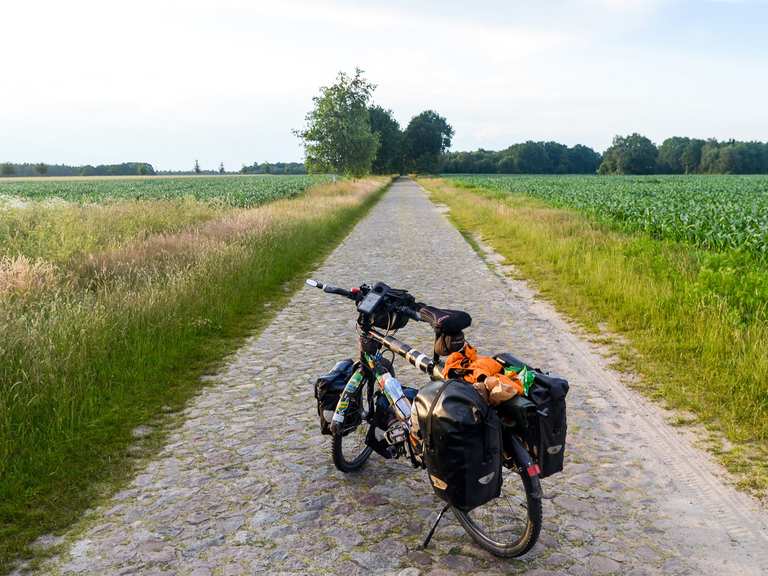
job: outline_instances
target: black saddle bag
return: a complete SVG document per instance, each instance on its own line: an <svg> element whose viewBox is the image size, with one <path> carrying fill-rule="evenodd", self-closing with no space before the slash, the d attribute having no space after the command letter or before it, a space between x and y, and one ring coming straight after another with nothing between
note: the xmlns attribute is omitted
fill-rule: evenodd
<svg viewBox="0 0 768 576"><path fill-rule="evenodd" d="M317 379L314 386L314 392L317 403L317 407L321 431L322 434L331 434L330 425L334 413L340 397L348 381L356 369L355 362L351 359L346 359L337 363L331 371Z"/></svg>
<svg viewBox="0 0 768 576"><path fill-rule="evenodd" d="M498 415L468 383L458 380L434 382L420 389L414 404L414 409L423 443L423 456L434 491L442 499L457 508L466 511L473 509L500 495L502 481L501 466L501 425Z"/></svg>

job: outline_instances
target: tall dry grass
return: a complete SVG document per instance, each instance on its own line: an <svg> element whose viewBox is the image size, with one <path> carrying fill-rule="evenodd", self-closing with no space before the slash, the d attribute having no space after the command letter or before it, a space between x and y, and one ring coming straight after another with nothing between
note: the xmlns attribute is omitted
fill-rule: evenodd
<svg viewBox="0 0 768 576"><path fill-rule="evenodd" d="M102 204L79 204L60 201L29 202L22 206L0 204L0 256L38 258L65 264L71 258L118 246L133 240L147 238L159 233L172 233L209 220L221 217L225 212L225 207L214 203L196 201L192 199L179 200L133 201L110 202Z"/></svg>

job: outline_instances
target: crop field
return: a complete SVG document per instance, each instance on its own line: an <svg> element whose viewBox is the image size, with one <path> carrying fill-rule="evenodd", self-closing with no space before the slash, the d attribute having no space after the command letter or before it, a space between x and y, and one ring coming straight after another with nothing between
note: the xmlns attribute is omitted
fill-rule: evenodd
<svg viewBox="0 0 768 576"><path fill-rule="evenodd" d="M141 424L157 425L158 414L179 409L201 387L199 377L236 346L240 338L269 320L269 310L288 296L293 283L345 235L390 181L384 177L329 182L327 177L262 176L194 178L122 179L0 182L0 571L36 537L68 524L93 502L104 487L120 481L135 462L126 448L137 442L130 432Z"/></svg>
<svg viewBox="0 0 768 576"><path fill-rule="evenodd" d="M709 249L746 251L768 261L768 176L727 176L685 176L605 177L583 176L461 176L451 177L452 181L467 186L476 186L504 193L519 194L541 199L553 206L578 209L594 216L612 221L625 229L644 231L653 237L687 242Z"/></svg>
<svg viewBox="0 0 768 576"><path fill-rule="evenodd" d="M323 175L258 175L254 176L231 176L123 178L53 179L0 180L0 204L3 196L26 200L41 200L55 198L70 202L85 203L126 200L170 200L186 198L243 208L254 206L277 199L296 196L310 186L330 181L332 177Z"/></svg>

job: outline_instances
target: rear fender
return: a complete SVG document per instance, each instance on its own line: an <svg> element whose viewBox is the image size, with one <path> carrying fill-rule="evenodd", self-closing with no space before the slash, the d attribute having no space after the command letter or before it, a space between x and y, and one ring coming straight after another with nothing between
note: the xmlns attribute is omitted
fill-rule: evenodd
<svg viewBox="0 0 768 576"><path fill-rule="evenodd" d="M531 456L522 444L522 442L514 435L507 435L505 438L505 448L511 455L521 474L527 475L531 482L533 498L541 499L543 494L539 477L538 465L533 460Z"/></svg>

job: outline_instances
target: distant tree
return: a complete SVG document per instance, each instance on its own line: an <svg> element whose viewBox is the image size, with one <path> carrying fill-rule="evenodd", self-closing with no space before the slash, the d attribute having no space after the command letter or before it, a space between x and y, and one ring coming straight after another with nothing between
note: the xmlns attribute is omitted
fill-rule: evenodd
<svg viewBox="0 0 768 576"><path fill-rule="evenodd" d="M700 166L703 148L706 142L700 139L690 139L685 149L682 154L681 161L683 172L687 174L697 172L700 170Z"/></svg>
<svg viewBox="0 0 768 576"><path fill-rule="evenodd" d="M340 71L334 84L320 89L320 95L313 98L314 108L306 115L306 128L293 132L303 140L308 170L314 172L333 172L358 177L369 173L379 145L378 136L372 132L368 107L375 85L367 81L363 75L363 71L357 68L352 76Z"/></svg>
<svg viewBox="0 0 768 576"><path fill-rule="evenodd" d="M599 169L599 174L650 174L655 172L658 153L656 146L647 138L636 133L626 136L615 136L612 145L605 153Z"/></svg>
<svg viewBox="0 0 768 576"><path fill-rule="evenodd" d="M602 156L591 148L583 145L578 144L568 149L567 155L568 173L587 174L595 174L602 160Z"/></svg>
<svg viewBox="0 0 768 576"><path fill-rule="evenodd" d="M198 160L195 160L194 168L194 172L195 174L199 174L201 173L201 169Z"/></svg>
<svg viewBox="0 0 768 576"><path fill-rule="evenodd" d="M137 171L139 175L145 175L149 174L149 169L147 165L142 163L143 164L139 164Z"/></svg>
<svg viewBox="0 0 768 576"><path fill-rule="evenodd" d="M35 164L35 172L39 175L43 176L43 175L47 174L48 170L48 166L44 163L37 163L39 164Z"/></svg>
<svg viewBox="0 0 768 576"><path fill-rule="evenodd" d="M685 160L691 160L686 157L686 153L691 145L691 139L678 136L674 136L663 141L659 147L659 156L657 162L658 171L669 174L686 174L692 171L692 166Z"/></svg>
<svg viewBox="0 0 768 576"><path fill-rule="evenodd" d="M219 174L224 174L225 172L225 170L223 162L221 162L219 168Z"/></svg>
<svg viewBox="0 0 768 576"><path fill-rule="evenodd" d="M515 150L517 167L520 173L530 174L554 173L554 168L546 151L544 144L530 141L517 145Z"/></svg>
<svg viewBox="0 0 768 576"><path fill-rule="evenodd" d="M497 164L497 173L509 174L518 172L516 162L514 156L510 155L506 155L501 157Z"/></svg>
<svg viewBox="0 0 768 576"><path fill-rule="evenodd" d="M10 163L3 163L0 167L0 176L11 176L15 175L15 166Z"/></svg>
<svg viewBox="0 0 768 576"><path fill-rule="evenodd" d="M544 152L547 157L548 163L548 173L562 174L568 172L568 147L557 142L550 141L543 144Z"/></svg>
<svg viewBox="0 0 768 576"><path fill-rule="evenodd" d="M708 139L702 147L699 167L699 171L703 173L716 173L719 168L719 159L720 151L718 142L714 139Z"/></svg>
<svg viewBox="0 0 768 576"><path fill-rule="evenodd" d="M445 118L431 110L427 110L412 118L407 127L404 134L404 161L406 169L422 173L433 173L438 171L442 155L450 146L454 131Z"/></svg>
<svg viewBox="0 0 768 576"><path fill-rule="evenodd" d="M369 108L369 114L371 131L378 136L379 146L372 164L372 171L377 174L390 174L395 173L399 174L402 170L403 152L403 134L399 124L393 116L392 111L377 105Z"/></svg>

